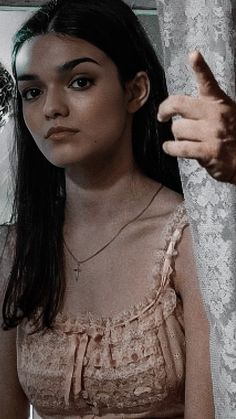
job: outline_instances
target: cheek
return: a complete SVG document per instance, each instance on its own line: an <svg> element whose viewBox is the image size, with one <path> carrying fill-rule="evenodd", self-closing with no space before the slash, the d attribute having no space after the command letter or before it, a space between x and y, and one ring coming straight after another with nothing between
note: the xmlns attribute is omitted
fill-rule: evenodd
<svg viewBox="0 0 236 419"><path fill-rule="evenodd" d="M125 102L124 97L120 94L115 93L112 96L109 91L109 94L104 93L100 95L97 99L90 102L86 104L78 111L78 116L81 122L86 125L87 131L92 133L96 132L97 134L107 132L114 130L121 130L127 115Z"/></svg>

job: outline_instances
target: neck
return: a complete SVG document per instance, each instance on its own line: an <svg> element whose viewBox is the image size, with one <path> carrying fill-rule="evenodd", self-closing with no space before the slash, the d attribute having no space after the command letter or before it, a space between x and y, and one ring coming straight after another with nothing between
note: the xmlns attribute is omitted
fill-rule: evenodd
<svg viewBox="0 0 236 419"><path fill-rule="evenodd" d="M93 177L90 171L90 176L80 176L80 173L69 170L66 174L66 189L67 193L66 210L66 215L68 219L79 217L80 219L86 216L86 219L92 219L94 215L98 216L99 214L105 218L114 212L114 208L121 208L122 205L127 206L127 203L137 198L143 192L143 188L139 188L142 182L143 176L134 164L129 167L119 167L116 171L112 170L107 167L100 170L94 169L94 175Z"/></svg>
<svg viewBox="0 0 236 419"><path fill-rule="evenodd" d="M66 168L65 172L66 178L66 204L65 221L67 225L81 227L81 225L92 225L95 223L109 223L109 219L114 221L114 216L118 213L128 219L136 206L141 209L148 199L158 187L157 183L151 179L147 178L140 170L135 163L130 144L130 151L126 149L126 152L115 153L115 156L106 156L105 161L93 160L88 166L80 164Z"/></svg>

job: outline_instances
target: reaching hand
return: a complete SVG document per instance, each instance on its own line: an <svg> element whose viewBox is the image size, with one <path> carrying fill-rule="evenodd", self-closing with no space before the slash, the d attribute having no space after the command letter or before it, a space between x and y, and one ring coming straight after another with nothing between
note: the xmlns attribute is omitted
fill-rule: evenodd
<svg viewBox="0 0 236 419"><path fill-rule="evenodd" d="M158 113L158 121L163 122L168 120L175 115L179 115L182 117L174 121L172 125L172 129L174 136L177 141L168 141L163 144L163 148L165 152L173 156L193 159L197 159L201 166L205 167L209 174L217 180L236 184L236 103L227 96L219 86L210 69L199 52L196 51L191 53L189 59L197 80L199 92L199 96L196 98L188 96L174 95L170 96L160 105Z"/></svg>

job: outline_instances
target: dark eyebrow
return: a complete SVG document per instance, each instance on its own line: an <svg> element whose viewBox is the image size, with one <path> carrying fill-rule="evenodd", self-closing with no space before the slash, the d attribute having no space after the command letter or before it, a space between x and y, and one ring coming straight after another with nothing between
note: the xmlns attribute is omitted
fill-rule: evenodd
<svg viewBox="0 0 236 419"><path fill-rule="evenodd" d="M82 58L75 59L67 62L62 65L57 67L57 71L61 73L65 72L69 70L71 70L76 66L82 63L87 62L96 63L94 64L100 65L97 61L89 57L80 57Z"/></svg>
<svg viewBox="0 0 236 419"><path fill-rule="evenodd" d="M39 77L37 75L31 74L23 74L18 76L17 77L17 82L23 81L34 80L39 80Z"/></svg>
<svg viewBox="0 0 236 419"><path fill-rule="evenodd" d="M58 66L56 69L58 73L64 73L68 71L73 69L76 66L80 64L85 62L89 62L93 63L97 65L100 65L97 61L89 57L80 57L82 58L75 59L67 62L62 65ZM39 78L37 75L33 74L22 74L18 76L17 77L17 82L22 81L35 80L39 80Z"/></svg>

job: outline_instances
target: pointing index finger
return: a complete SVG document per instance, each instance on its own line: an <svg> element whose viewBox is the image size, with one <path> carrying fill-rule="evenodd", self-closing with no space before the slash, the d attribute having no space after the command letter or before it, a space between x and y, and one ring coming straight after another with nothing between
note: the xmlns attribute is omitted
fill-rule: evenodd
<svg viewBox="0 0 236 419"><path fill-rule="evenodd" d="M210 68L199 51L193 51L189 56L189 61L194 72L196 77L200 96L213 97L217 99L221 99L226 97L225 93L221 89L218 84Z"/></svg>

